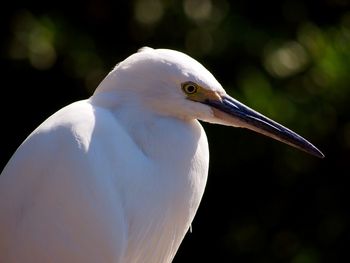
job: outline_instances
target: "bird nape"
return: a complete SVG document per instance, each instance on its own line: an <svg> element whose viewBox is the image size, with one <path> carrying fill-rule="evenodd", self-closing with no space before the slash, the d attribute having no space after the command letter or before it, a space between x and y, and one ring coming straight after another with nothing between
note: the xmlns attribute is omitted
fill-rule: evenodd
<svg viewBox="0 0 350 263"><path fill-rule="evenodd" d="M322 153L308 141L290 130L251 109L229 96L210 72L194 59L178 51L163 49L143 48L120 63L107 75L90 98L70 104L56 112L35 129L19 147L5 167L0 177L0 262L15 263L60 262L70 263L109 262L171 262L191 224L201 200L207 179L209 160L208 145L206 135L198 120L214 123L250 129L288 144L318 157L323 157Z"/></svg>

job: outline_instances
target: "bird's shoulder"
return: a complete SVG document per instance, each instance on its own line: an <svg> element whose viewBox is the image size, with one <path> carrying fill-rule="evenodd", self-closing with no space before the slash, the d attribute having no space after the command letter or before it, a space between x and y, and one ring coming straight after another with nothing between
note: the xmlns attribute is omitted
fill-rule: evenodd
<svg viewBox="0 0 350 263"><path fill-rule="evenodd" d="M125 133L121 125L108 109L92 105L89 100L81 100L73 103L62 108L48 118L29 135L25 142L29 140L35 141L37 146L50 147L69 147L67 148L73 147L87 151L91 143L102 143L113 136L116 141L119 137L123 137L119 140L124 140Z"/></svg>

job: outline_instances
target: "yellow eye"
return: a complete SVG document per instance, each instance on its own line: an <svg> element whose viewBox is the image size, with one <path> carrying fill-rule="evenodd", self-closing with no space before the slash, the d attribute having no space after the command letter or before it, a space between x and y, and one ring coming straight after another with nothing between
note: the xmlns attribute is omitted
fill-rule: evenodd
<svg viewBox="0 0 350 263"><path fill-rule="evenodd" d="M198 89L198 85L192 82L186 82L182 84L182 88L185 93L188 94L192 94L196 93Z"/></svg>

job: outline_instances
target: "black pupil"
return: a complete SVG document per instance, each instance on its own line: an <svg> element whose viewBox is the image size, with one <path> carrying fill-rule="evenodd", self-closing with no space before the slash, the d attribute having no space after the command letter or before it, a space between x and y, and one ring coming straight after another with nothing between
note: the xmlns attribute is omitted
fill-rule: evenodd
<svg viewBox="0 0 350 263"><path fill-rule="evenodd" d="M195 92L195 87L192 85L188 85L186 89L188 93L192 93Z"/></svg>

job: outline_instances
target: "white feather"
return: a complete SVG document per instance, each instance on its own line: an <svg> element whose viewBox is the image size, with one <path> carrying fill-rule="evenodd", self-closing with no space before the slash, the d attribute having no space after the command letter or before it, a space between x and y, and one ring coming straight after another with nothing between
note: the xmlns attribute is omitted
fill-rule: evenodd
<svg viewBox="0 0 350 263"><path fill-rule="evenodd" d="M140 65L144 55L154 51L146 50L123 62L110 73L90 99L74 103L62 109L50 117L33 132L18 149L4 169L0 178L0 262L13 263L63 262L67 263L118 262L171 262L194 217L204 191L207 177L209 157L206 135L195 117L184 119L180 117L197 107L186 100L178 84L190 75L189 68L182 72L181 65L174 62L164 71L147 79ZM177 104L176 109L167 112L158 108L162 101L172 105ZM157 60L147 72L160 70ZM203 112L211 114L205 105L199 105ZM161 80L156 79L163 73Z"/></svg>

